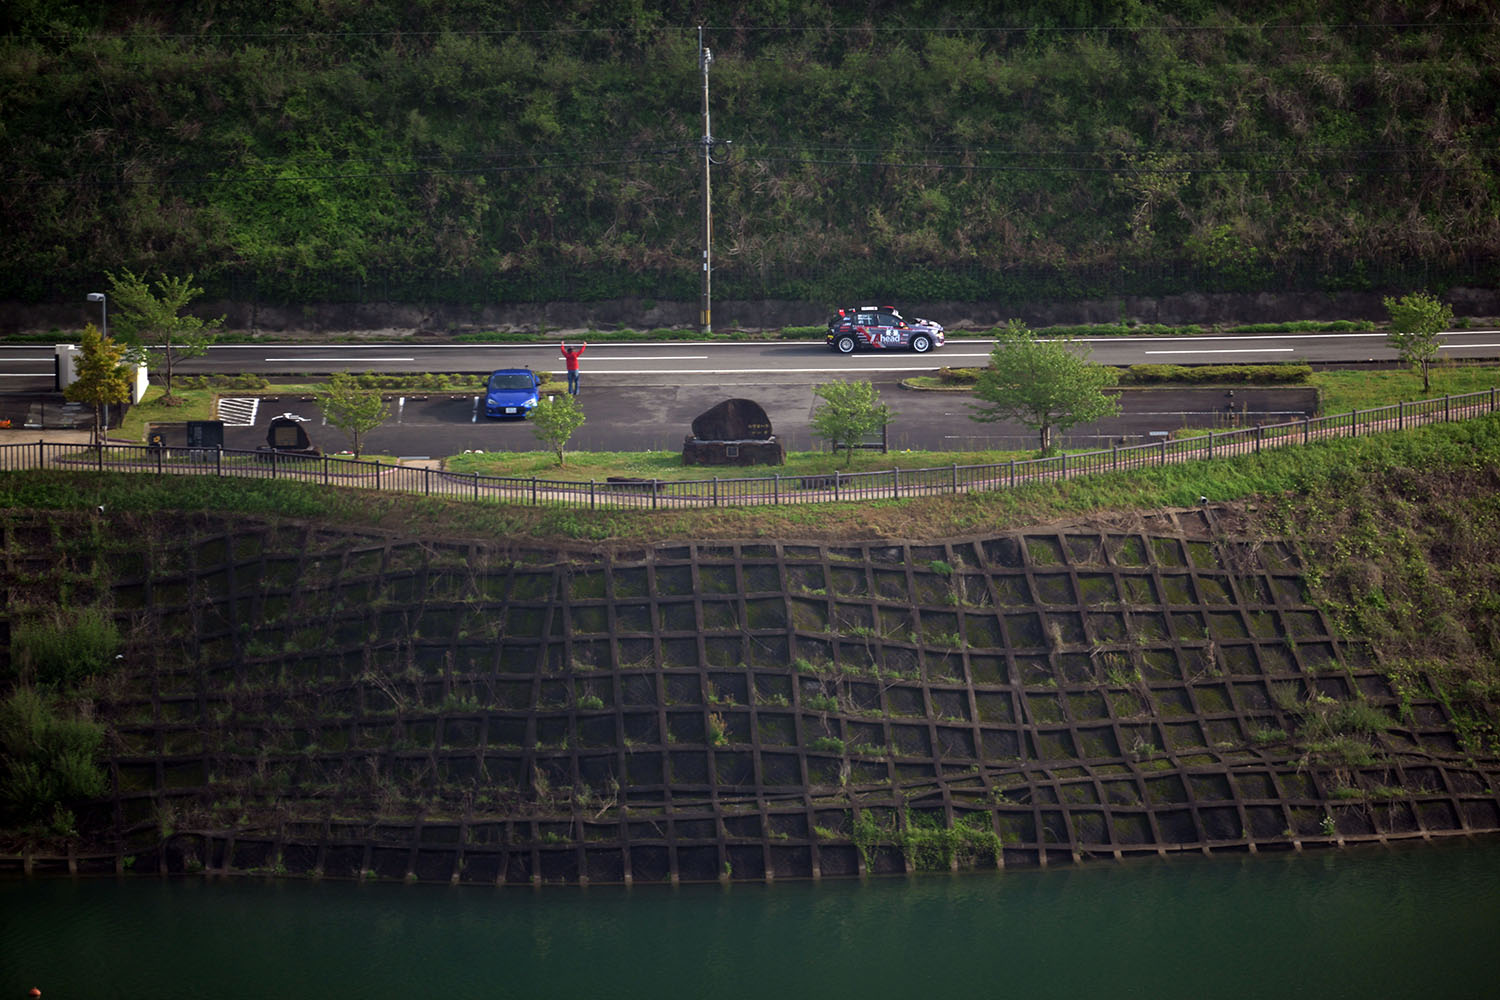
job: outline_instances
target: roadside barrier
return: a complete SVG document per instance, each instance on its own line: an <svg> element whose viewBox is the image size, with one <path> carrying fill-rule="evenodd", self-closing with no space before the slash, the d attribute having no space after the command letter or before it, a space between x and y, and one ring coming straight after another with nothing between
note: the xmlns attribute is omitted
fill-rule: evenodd
<svg viewBox="0 0 1500 1000"><path fill-rule="evenodd" d="M0 472L48 468L282 480L493 502L596 508L668 509L802 504L916 497L1007 489L1022 485L1199 460L1256 454L1268 448L1302 445L1317 441L1408 429L1434 423L1470 419L1497 412L1497 388L1281 423L1258 425L1134 445L993 464L857 472L684 480L577 481L483 475L335 457L215 448L121 444L85 445L41 441L0 446Z"/></svg>

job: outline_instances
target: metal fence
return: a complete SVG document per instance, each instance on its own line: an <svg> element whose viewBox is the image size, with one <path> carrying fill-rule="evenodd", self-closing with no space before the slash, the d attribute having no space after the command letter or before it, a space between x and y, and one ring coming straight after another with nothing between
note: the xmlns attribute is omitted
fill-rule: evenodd
<svg viewBox="0 0 1500 1000"><path fill-rule="evenodd" d="M1497 412L1497 388L1286 422L1245 427L1141 444L985 465L953 465L930 468L687 480L621 479L578 481L492 476L325 456L256 451L122 444L85 445L45 442L0 445L0 471L61 469L267 479L493 502L597 508L669 509L797 504L904 498L1012 488L1022 485L1199 460L1261 453L1265 449L1405 429L1438 422L1469 419Z"/></svg>

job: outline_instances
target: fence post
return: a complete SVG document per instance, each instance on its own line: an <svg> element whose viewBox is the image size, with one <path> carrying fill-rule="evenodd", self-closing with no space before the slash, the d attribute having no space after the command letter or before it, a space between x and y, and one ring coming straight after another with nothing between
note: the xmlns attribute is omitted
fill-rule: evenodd
<svg viewBox="0 0 1500 1000"><path fill-rule="evenodd" d="M216 445L215 454L215 476L222 479L222 465L223 445Z"/></svg>
<svg viewBox="0 0 1500 1000"><path fill-rule="evenodd" d="M1495 412L1496 408L1496 388L1492 386L1490 393L1490 402L1491 412Z"/></svg>
<svg viewBox="0 0 1500 1000"><path fill-rule="evenodd" d="M1450 418L1450 395L1445 394L1444 399L1443 418L1446 423Z"/></svg>
<svg viewBox="0 0 1500 1000"><path fill-rule="evenodd" d="M1256 427L1255 448L1255 453L1259 454L1261 451L1263 436L1263 425L1257 423Z"/></svg>
<svg viewBox="0 0 1500 1000"><path fill-rule="evenodd" d="M1118 453L1118 445L1112 442L1111 448L1112 464L1111 462L1112 470L1117 472L1119 468Z"/></svg>
<svg viewBox="0 0 1500 1000"><path fill-rule="evenodd" d="M163 455L165 451L165 447L154 449L156 453L156 470L159 476L163 473Z"/></svg>
<svg viewBox="0 0 1500 1000"><path fill-rule="evenodd" d="M1214 434L1211 430L1208 434L1207 445L1207 458L1211 460L1214 455Z"/></svg>
<svg viewBox="0 0 1500 1000"><path fill-rule="evenodd" d="M955 495L958 491L958 483L957 464L952 462L951 475L952 491Z"/></svg>
<svg viewBox="0 0 1500 1000"><path fill-rule="evenodd" d="M323 474L323 483L326 487L329 483L330 478L329 467L329 459L326 454L321 456L322 460Z"/></svg>
<svg viewBox="0 0 1500 1000"><path fill-rule="evenodd" d="M96 452L97 458L96 465L97 471L102 473L104 466L104 461L103 456L106 443L102 438L96 446Z"/></svg>
<svg viewBox="0 0 1500 1000"><path fill-rule="evenodd" d="M531 499L532 505L538 505L538 494L537 479L534 475L531 480Z"/></svg>
<svg viewBox="0 0 1500 1000"><path fill-rule="evenodd" d="M1009 462L1009 487L1014 490L1015 484L1015 460L1013 457Z"/></svg>
<svg viewBox="0 0 1500 1000"><path fill-rule="evenodd" d="M1398 430L1404 430L1404 402L1398 401Z"/></svg>
<svg viewBox="0 0 1500 1000"><path fill-rule="evenodd" d="M1351 437L1358 437L1358 419L1359 411L1356 407L1351 413Z"/></svg>
<svg viewBox="0 0 1500 1000"><path fill-rule="evenodd" d="M431 496L431 467L423 467L423 480L424 478L423 488L424 496Z"/></svg>
<svg viewBox="0 0 1500 1000"><path fill-rule="evenodd" d="M1308 417L1304 416L1303 421L1303 444L1305 445L1309 443L1310 437L1310 422Z"/></svg>
<svg viewBox="0 0 1500 1000"><path fill-rule="evenodd" d="M835 471L834 494L834 500L838 501L840 497L840 485L841 473L837 470Z"/></svg>
<svg viewBox="0 0 1500 1000"><path fill-rule="evenodd" d="M1060 455L1061 460L1060 467L1060 479L1065 480L1068 478L1067 455L1064 450Z"/></svg>
<svg viewBox="0 0 1500 1000"><path fill-rule="evenodd" d="M779 482L780 478L779 474L773 474L773 505L779 505Z"/></svg>
<svg viewBox="0 0 1500 1000"><path fill-rule="evenodd" d="M1164 467L1167 463L1167 447L1168 439L1165 437L1161 439L1160 446L1160 464Z"/></svg>
<svg viewBox="0 0 1500 1000"><path fill-rule="evenodd" d="M479 497L479 475L477 472L472 474L473 478L473 499L477 501Z"/></svg>
<svg viewBox="0 0 1500 1000"><path fill-rule="evenodd" d="M43 439L39 438L38 443L38 463L37 468L40 469L45 467L45 444Z"/></svg>
<svg viewBox="0 0 1500 1000"><path fill-rule="evenodd" d="M658 508L659 485L659 481L653 478L652 483L651 498L652 496L652 509L654 510Z"/></svg>
<svg viewBox="0 0 1500 1000"><path fill-rule="evenodd" d="M712 477L713 489L713 506L717 507L719 504L719 478L716 476Z"/></svg>
<svg viewBox="0 0 1500 1000"><path fill-rule="evenodd" d="M899 477L899 467L893 467L893 499L899 498L900 494Z"/></svg>

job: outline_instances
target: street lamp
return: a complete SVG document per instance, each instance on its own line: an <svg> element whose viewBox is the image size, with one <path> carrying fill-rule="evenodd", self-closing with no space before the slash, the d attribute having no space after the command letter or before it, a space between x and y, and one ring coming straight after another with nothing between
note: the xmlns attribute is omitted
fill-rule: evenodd
<svg viewBox="0 0 1500 1000"><path fill-rule="evenodd" d="M108 337L107 316L107 298L106 293L98 292L92 292L86 294L86 301L91 302L98 302L101 306L101 318L102 324L101 335L106 338Z"/></svg>

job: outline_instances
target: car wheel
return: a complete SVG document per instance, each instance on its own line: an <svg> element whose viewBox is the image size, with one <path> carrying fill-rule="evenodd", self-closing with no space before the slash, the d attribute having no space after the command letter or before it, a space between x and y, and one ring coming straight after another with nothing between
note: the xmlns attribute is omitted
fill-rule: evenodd
<svg viewBox="0 0 1500 1000"><path fill-rule="evenodd" d="M850 335L845 334L839 337L836 342L837 351L842 354L851 354L855 351L856 345L855 339Z"/></svg>
<svg viewBox="0 0 1500 1000"><path fill-rule="evenodd" d="M931 347L931 341L929 337L919 334L912 338L911 345L914 352L919 353L925 353L929 351Z"/></svg>

